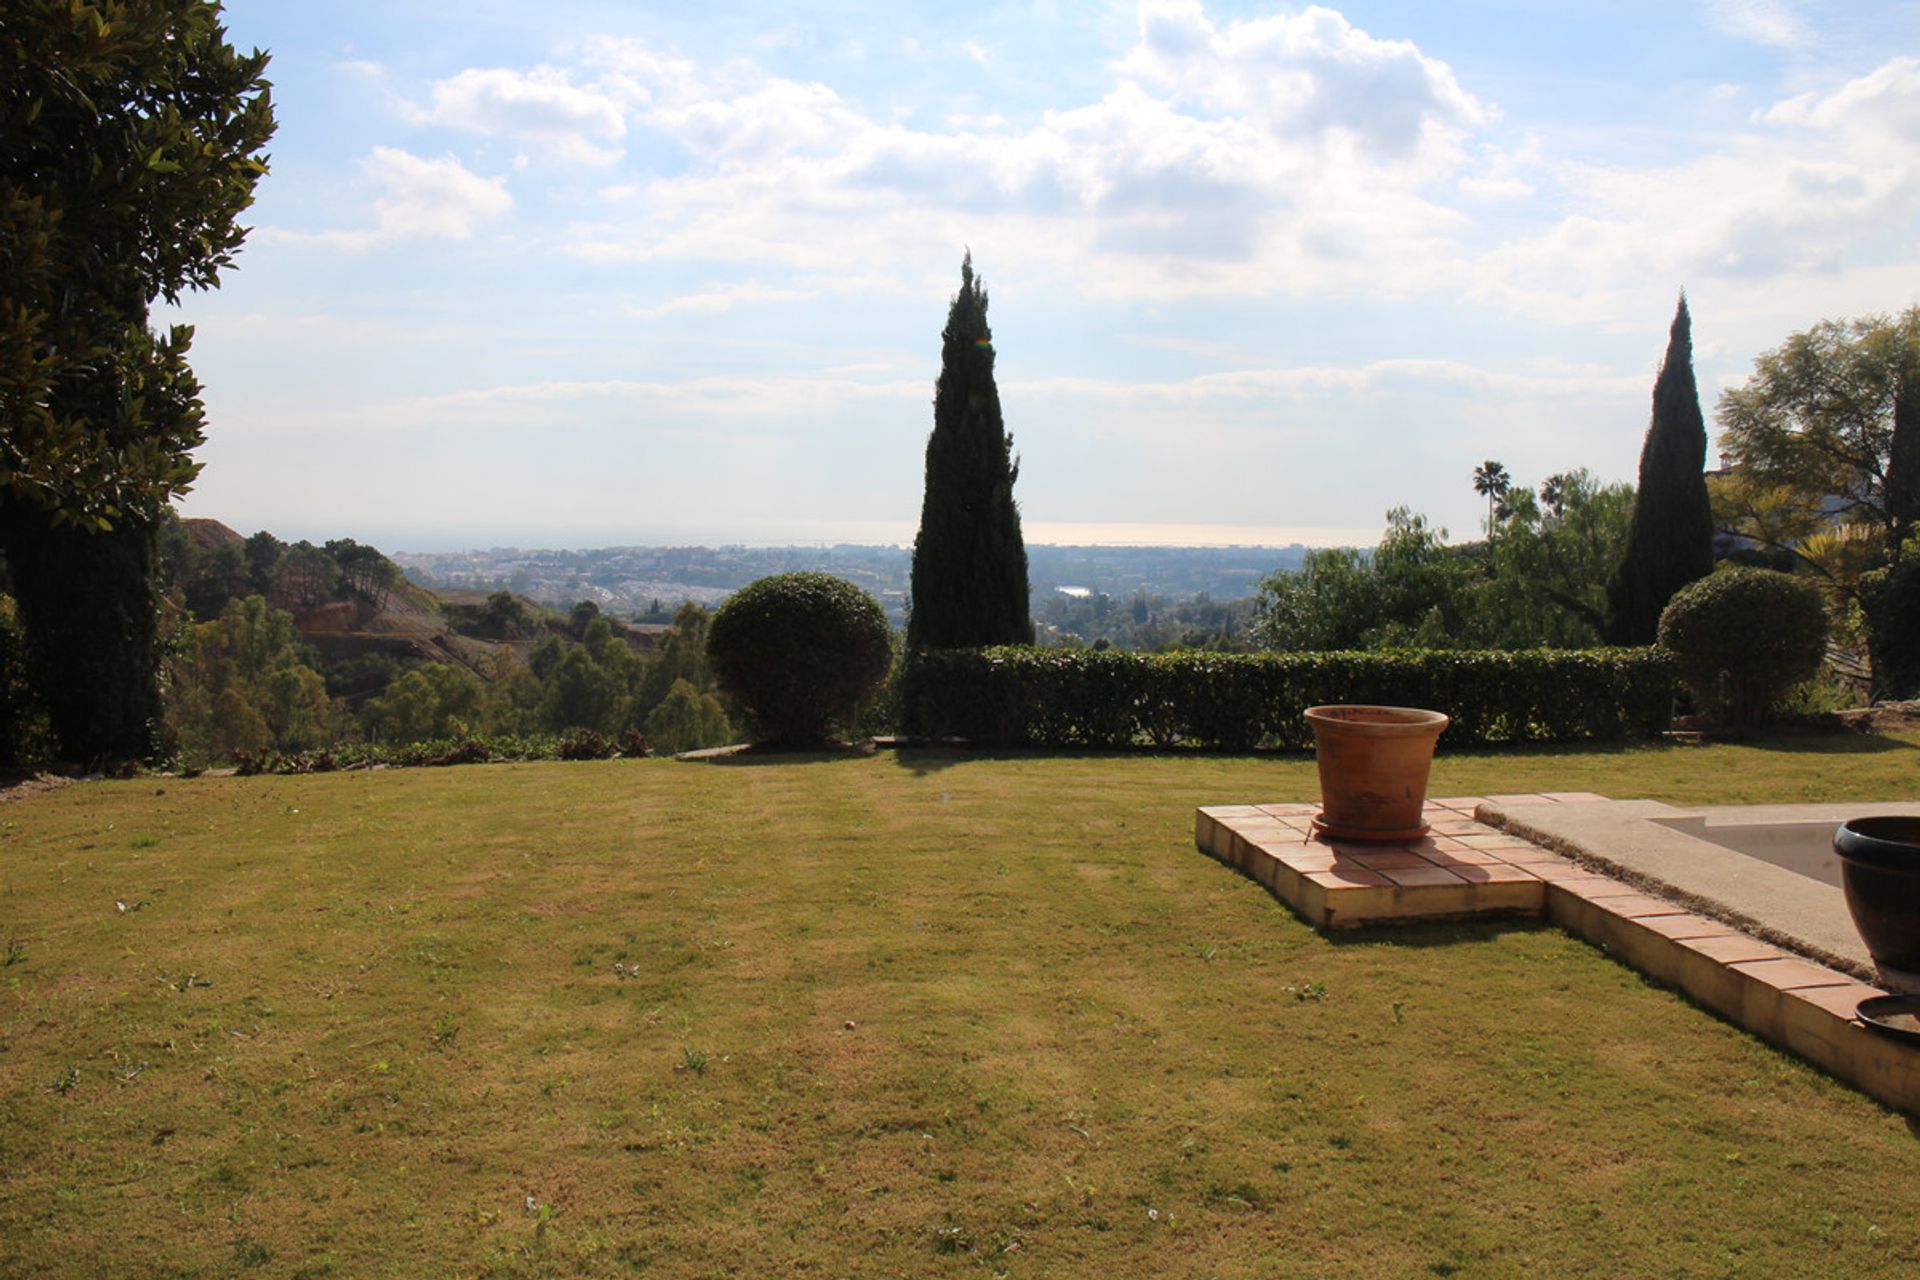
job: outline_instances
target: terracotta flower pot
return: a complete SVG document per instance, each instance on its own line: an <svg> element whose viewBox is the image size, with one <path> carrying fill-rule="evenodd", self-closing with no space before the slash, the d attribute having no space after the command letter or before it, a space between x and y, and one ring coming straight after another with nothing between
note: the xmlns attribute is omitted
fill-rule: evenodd
<svg viewBox="0 0 1920 1280"><path fill-rule="evenodd" d="M1832 845L1840 863L1846 903L1871 957L1879 966L1906 974L1920 974L1920 817L1888 816L1852 819L1836 829Z"/></svg>
<svg viewBox="0 0 1920 1280"><path fill-rule="evenodd" d="M1365 841L1415 840L1429 830L1422 814L1432 758L1438 737L1451 721L1446 714L1430 710L1388 706L1338 705L1308 708L1304 716L1314 730L1323 809L1313 820L1314 829L1331 838Z"/></svg>

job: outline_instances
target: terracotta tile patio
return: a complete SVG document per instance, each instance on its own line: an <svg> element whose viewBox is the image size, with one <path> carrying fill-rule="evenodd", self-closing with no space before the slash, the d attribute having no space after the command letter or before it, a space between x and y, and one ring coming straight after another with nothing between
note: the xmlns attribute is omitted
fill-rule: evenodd
<svg viewBox="0 0 1920 1280"><path fill-rule="evenodd" d="M1386 844L1327 841L1312 832L1310 820L1319 806L1307 803L1212 806L1197 810L1195 836L1200 849L1257 882L1318 928L1339 929L1500 914L1542 916L1749 1030L1830 1072L1888 1105L1920 1116L1920 1048L1872 1032L1852 1017L1859 1000L1883 992L1838 971L1790 953L1483 823L1474 814L1488 801L1503 808L1586 803L1606 798L1587 791L1431 799L1424 810L1431 832L1422 839Z"/></svg>

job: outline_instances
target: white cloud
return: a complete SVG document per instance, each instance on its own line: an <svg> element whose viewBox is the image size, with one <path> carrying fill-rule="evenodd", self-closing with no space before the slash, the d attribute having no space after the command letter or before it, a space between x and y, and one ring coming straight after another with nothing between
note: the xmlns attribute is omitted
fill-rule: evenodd
<svg viewBox="0 0 1920 1280"><path fill-rule="evenodd" d="M1262 414L1275 405L1322 405L1374 398L1421 400L1474 394L1495 401L1584 404L1598 398L1644 395L1649 381L1643 373L1623 375L1586 366L1549 363L1517 371L1445 359L1390 359L1359 364L1252 367L1175 379L1068 377L1001 377L1002 402L1029 410L1041 403L1069 404L1113 414L1115 423L1142 422L1141 430L1161 430L1159 415L1212 415L1224 410ZM831 413L877 402L924 407L929 387L925 377L863 378L855 374L892 372L898 365L872 362L826 369L815 375L717 375L674 380L601 379L507 384L357 406L343 413L361 426L547 425L582 415L602 417L609 402L697 416L750 419L763 414Z"/></svg>
<svg viewBox="0 0 1920 1280"><path fill-rule="evenodd" d="M625 143L672 158L609 174L558 237L561 251L598 263L694 262L757 280L643 305L640 315L713 312L816 288L808 281L863 277L942 289L959 245L973 244L991 275L1105 300L1453 295L1559 322L1636 323L1667 308L1677 287L1707 288L1769 323L1791 291L1765 287L1783 279L1832 281L1914 259L1911 231L1920 196L1920 58L1902 57L1829 91L1788 99L1751 117L1744 131L1710 138L1692 158L1658 168L1614 167L1497 130L1498 111L1411 41L1378 38L1324 6L1241 21L1214 20L1199 0L1141 0L1134 46L1111 65L1114 81L1097 99L1013 121L969 110L934 123L861 107L825 84L773 75L744 59L704 65L632 38L591 37L573 48L569 67L467 70L438 83L422 120L511 136L578 160L610 160ZM379 231L335 235L392 239L438 217L445 234L464 234L507 195L498 183L439 209L393 175L379 214ZM1747 32L1787 32L1793 5L1721 3L1712 13Z"/></svg>
<svg viewBox="0 0 1920 1280"><path fill-rule="evenodd" d="M1754 118L1755 129L1689 161L1657 169L1624 169L1573 162L1555 165L1556 180L1567 193L1568 212L1546 229L1514 238L1480 257L1474 273L1474 295L1552 319L1613 321L1655 309L1680 286L1716 288L1731 312L1775 329L1805 327L1815 316L1781 313L1782 304L1805 308L1809 283L1840 313L1855 293L1839 287L1844 278L1892 264L1914 263L1913 227L1920 211L1920 59L1899 58L1826 94L1809 94L1777 104ZM1907 302L1911 286L1877 308Z"/></svg>
<svg viewBox="0 0 1920 1280"><path fill-rule="evenodd" d="M741 304L796 301L817 297L818 293L802 290L770 288L754 282L720 285L707 290L676 296L652 307L629 307L627 313L638 318L657 318L677 313L717 314L727 312Z"/></svg>
<svg viewBox="0 0 1920 1280"><path fill-rule="evenodd" d="M1705 0L1706 14L1711 24L1728 34L1759 43L1775 46L1791 46L1801 44L1806 38L1806 27L1798 11L1800 6L1792 0Z"/></svg>
<svg viewBox="0 0 1920 1280"><path fill-rule="evenodd" d="M1867 75L1851 81L1827 96L1809 93L1779 103L1758 114L1762 122L1836 130L1861 131L1898 143L1920 143L1920 58L1899 56Z"/></svg>
<svg viewBox="0 0 1920 1280"><path fill-rule="evenodd" d="M474 132L538 142L545 151L567 161L598 166L613 164L622 154L614 144L625 136L627 127L622 104L608 93L571 84L567 72L541 65L524 72L498 68L465 70L433 86L431 108L410 107L408 114L416 123L433 124Z"/></svg>
<svg viewBox="0 0 1920 1280"><path fill-rule="evenodd" d="M1215 27L1198 0L1140 0L1140 41L1120 66L1124 73L1220 114L1251 121L1279 135L1293 137L1350 136L1371 151L1398 157L1489 121L1491 111L1462 89L1447 64L1422 54L1412 42L1376 39L1333 10L1314 5L1297 14L1281 14Z"/></svg>
<svg viewBox="0 0 1920 1280"><path fill-rule="evenodd" d="M597 262L691 260L840 273L880 264L946 262L959 243L989 247L996 270L1065 278L1102 297L1152 297L1414 290L1434 284L1434 265L1461 257L1450 241L1468 222L1434 196L1467 165L1463 142L1494 113L1461 89L1450 70L1405 42L1375 40L1329 10L1216 28L1194 4L1144 4L1139 47L1119 64L1120 81L1100 100L1015 127L996 117L951 117L939 131L868 116L826 86L767 75L742 62L707 69L632 40L592 40L584 54L600 91L629 103L633 128L658 134L684 150L688 163L672 175L605 187L606 214L568 230L568 251ZM1511 160L1503 170L1469 174L1483 198L1519 193Z"/></svg>
<svg viewBox="0 0 1920 1280"><path fill-rule="evenodd" d="M314 233L267 227L255 230L259 239L320 245L352 251L365 251L399 241L418 238L469 239L481 223L505 213L514 204L503 179L478 177L451 155L429 160L395 148L377 147L360 164L365 178L381 190L373 205L375 226L364 229L341 229Z"/></svg>

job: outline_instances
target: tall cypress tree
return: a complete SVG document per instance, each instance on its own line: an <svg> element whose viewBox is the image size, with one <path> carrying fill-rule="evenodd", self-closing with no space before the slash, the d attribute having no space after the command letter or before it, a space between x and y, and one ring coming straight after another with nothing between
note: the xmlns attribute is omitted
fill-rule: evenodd
<svg viewBox="0 0 1920 1280"><path fill-rule="evenodd" d="M1706 436L1691 359L1690 315L1683 292L1672 323L1668 348L1653 390L1651 420L1640 461L1637 493L1625 554L1608 587L1608 643L1643 646L1655 642L1661 611L1679 588L1711 572L1713 565L1713 523L1704 475Z"/></svg>
<svg viewBox="0 0 1920 1280"><path fill-rule="evenodd" d="M1013 489L1018 472L1010 435L1005 431L993 372L994 356L987 319L988 293L974 274L969 252L962 264L962 288L952 300L943 335L942 367L936 390L934 426L927 445L923 511L913 557L907 640L915 647L961 647L1033 642L1027 561Z"/></svg>

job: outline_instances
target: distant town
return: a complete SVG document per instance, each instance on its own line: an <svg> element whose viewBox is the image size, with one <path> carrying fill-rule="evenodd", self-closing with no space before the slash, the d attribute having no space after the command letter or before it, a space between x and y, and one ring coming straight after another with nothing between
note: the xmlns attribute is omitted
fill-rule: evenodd
<svg viewBox="0 0 1920 1280"><path fill-rule="evenodd" d="M909 547L841 544L830 546L613 547L588 550L498 548L440 553L394 552L391 557L418 585L447 589L509 590L540 603L562 608L589 599L607 611L641 620L666 620L680 604L690 601L710 606L759 577L802 569L828 572L857 583L879 599L896 625L904 619L911 567ZM1283 548L1247 547L1028 546L1029 574L1037 614L1053 596L1106 596L1121 600L1143 594L1177 601L1204 596L1224 602L1256 595L1262 578L1277 571L1301 568L1307 548L1298 544Z"/></svg>

